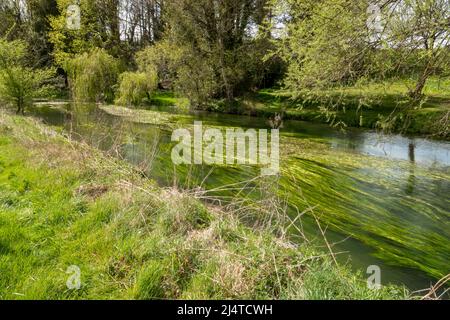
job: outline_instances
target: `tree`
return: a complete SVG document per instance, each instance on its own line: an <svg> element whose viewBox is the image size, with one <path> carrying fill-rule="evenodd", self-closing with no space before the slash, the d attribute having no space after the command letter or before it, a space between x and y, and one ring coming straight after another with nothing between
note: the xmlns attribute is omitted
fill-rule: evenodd
<svg viewBox="0 0 450 320"><path fill-rule="evenodd" d="M62 65L65 60L73 58L77 54L86 52L96 47L104 49L111 55L122 60L123 63L129 63L132 59L133 53L145 46L154 43L162 37L164 27L163 18L165 10L165 0L80 0L79 4L81 11L81 27L77 30L68 29L66 20L68 7L75 2L71 0L56 0L60 14L51 18L52 31L50 33L50 40L54 47L54 55L58 64Z"/></svg>
<svg viewBox="0 0 450 320"><path fill-rule="evenodd" d="M174 0L166 4L166 20L167 24L166 39L172 46L179 46L183 52L182 57L178 60L174 87L183 94L189 97L192 103L198 106L202 106L212 98L224 98L230 101L237 95L251 88L254 84L249 81L249 67L254 67L254 60L263 55L254 55L258 37L263 34L261 26L268 11L265 9L268 1L256 0L225 0L221 1L199 0ZM259 47L263 52L267 48ZM257 63L263 63L262 59Z"/></svg>
<svg viewBox="0 0 450 320"><path fill-rule="evenodd" d="M73 58L65 61L64 66L68 73L69 85L74 100L79 101L90 102L113 101L114 97L114 88L117 82L118 76L120 72L120 64L117 59L108 54L105 49L94 48L88 52L77 55Z"/></svg>
<svg viewBox="0 0 450 320"><path fill-rule="evenodd" d="M0 38L0 97L6 101L15 104L17 108L17 113L24 113L25 107L31 103L33 98L46 94L51 87L49 81L53 75L53 71L49 69L41 70L36 70L24 65L24 58L26 55L26 44L22 41L17 41L9 42Z"/></svg>
<svg viewBox="0 0 450 320"><path fill-rule="evenodd" d="M28 59L34 66L39 67L49 66L52 62L52 55L51 57L52 46L48 38L48 32L50 29L49 17L58 14L56 0L4 0L0 5L0 19L2 22L0 29L0 37L4 37L9 40L22 39L27 43Z"/></svg>
<svg viewBox="0 0 450 320"><path fill-rule="evenodd" d="M364 76L370 63L368 58L373 48L369 41L370 33L366 26L367 15L366 17L367 0L324 0L318 1L296 0L287 0L288 18L286 22L287 30L284 37L277 41L279 52L288 65L287 73L285 81L286 85L295 92L313 89L322 89L336 85L349 84Z"/></svg>
<svg viewBox="0 0 450 320"><path fill-rule="evenodd" d="M401 65L406 61L408 56L414 56L416 60L417 83L410 91L410 96L415 99L419 99L421 97L428 78L432 75L442 73L448 73L450 56L450 1L446 0L396 0L384 5L386 18L385 30L381 40L401 54L398 55L396 61L397 65Z"/></svg>
<svg viewBox="0 0 450 320"><path fill-rule="evenodd" d="M21 10L20 3L19 1L11 0L0 1L0 18L2 22L0 25L0 37L5 37L9 40L17 38L21 32L21 26L23 22L23 10Z"/></svg>
<svg viewBox="0 0 450 320"><path fill-rule="evenodd" d="M286 84L295 91L311 88L324 88L337 85L350 84L364 78L379 79L401 75L411 78L418 76L417 84L410 92L410 96L415 99L420 98L428 78L434 74L447 72L450 49L450 2L446 0L380 0L376 1L358 0L323 0L319 1L301 0L280 0L288 6L287 34L279 43L279 50L289 66L287 75Z"/></svg>
<svg viewBox="0 0 450 320"><path fill-rule="evenodd" d="M49 34L50 40L54 47L54 55L56 62L59 66L64 66L65 62L73 58L77 55L87 52L95 48L102 48L115 57L121 56L122 51L120 37L119 4L119 0L101 0L97 1L85 0L80 0L79 4L81 12L81 24L79 29L70 29L67 25L67 12L69 5L73 4L73 0L57 0L59 15L50 18L50 22L52 30Z"/></svg>
<svg viewBox="0 0 450 320"><path fill-rule="evenodd" d="M164 18L166 11L166 0L121 0L120 10L121 14L121 19L123 27L123 38L134 48L140 48L149 44L153 44L162 39L164 30Z"/></svg>
<svg viewBox="0 0 450 320"><path fill-rule="evenodd" d="M176 79L176 73L180 68L180 67L183 62L183 57L185 53L183 48L166 40L162 40L153 45L147 47L136 53L135 57L138 68L141 72L151 71L150 72L156 71L160 87L173 89L173 85Z"/></svg>
<svg viewBox="0 0 450 320"><path fill-rule="evenodd" d="M28 59L32 62L35 67L49 67L53 62L53 57L52 55L53 47L49 40L48 32L51 30L50 23L50 18L59 14L58 10L56 0L25 0L27 16L27 21L25 25L25 30L23 38L28 43Z"/></svg>

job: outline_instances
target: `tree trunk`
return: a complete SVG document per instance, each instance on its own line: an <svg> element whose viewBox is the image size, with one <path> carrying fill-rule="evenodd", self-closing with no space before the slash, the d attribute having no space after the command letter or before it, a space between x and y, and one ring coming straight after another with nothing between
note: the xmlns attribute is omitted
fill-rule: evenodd
<svg viewBox="0 0 450 320"><path fill-rule="evenodd" d="M24 103L22 98L19 98L18 103L17 101L17 106L18 108L16 112L17 114L21 113L23 116L25 112L24 111Z"/></svg>
<svg viewBox="0 0 450 320"><path fill-rule="evenodd" d="M228 82L228 78L226 72L225 59L224 52L225 48L224 47L223 40L220 35L219 38L219 48L221 73L225 90L226 97L228 102L231 102L233 98L232 88L230 86Z"/></svg>
<svg viewBox="0 0 450 320"><path fill-rule="evenodd" d="M17 110L16 113L16 114L20 114L24 115L25 114L23 105L19 105Z"/></svg>
<svg viewBox="0 0 450 320"><path fill-rule="evenodd" d="M417 100L421 98L423 94L423 90L426 84L426 82L431 73L431 68L430 64L428 64L419 79L414 90L409 92L410 97L414 99L415 100Z"/></svg>
<svg viewBox="0 0 450 320"><path fill-rule="evenodd" d="M410 97L416 100L422 97L422 93L426 83L428 76L428 75L423 74L418 81L414 90L410 92Z"/></svg>

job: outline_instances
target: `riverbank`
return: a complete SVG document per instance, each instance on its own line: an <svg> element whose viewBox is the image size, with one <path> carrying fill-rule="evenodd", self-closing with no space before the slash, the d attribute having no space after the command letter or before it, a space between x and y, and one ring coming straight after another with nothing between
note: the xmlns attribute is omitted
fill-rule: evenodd
<svg viewBox="0 0 450 320"><path fill-rule="evenodd" d="M405 290L397 287L384 287L380 290L368 290L364 277L353 273L345 266L335 264L331 256L319 250L312 243L294 244L284 237L276 236L268 227L250 228L242 223L238 215L224 208L206 204L196 199L196 193L182 191L175 188L161 188L124 162L111 158L84 144L73 142L62 134L32 119L15 116L2 112L0 118L0 248L1 256L0 299L213 299L217 298L270 299L397 299L408 298ZM80 270L80 290L68 289L67 282L75 284L72 265Z"/></svg>
<svg viewBox="0 0 450 320"><path fill-rule="evenodd" d="M411 102L407 96L408 87L414 84L403 81L380 84L370 84L306 94L294 97L289 91L277 89L266 89L238 98L231 105L221 101L217 101L204 108L209 111L268 118L272 118L277 114L282 114L285 120L299 120L317 123L326 123L339 127L356 127L372 129L383 129L392 133L416 134L450 140L450 129L448 119L450 115L450 80L430 79L424 91L425 99L419 103ZM153 96L149 104L165 107L176 105L184 109L187 103L185 99L176 97L170 92L159 92Z"/></svg>

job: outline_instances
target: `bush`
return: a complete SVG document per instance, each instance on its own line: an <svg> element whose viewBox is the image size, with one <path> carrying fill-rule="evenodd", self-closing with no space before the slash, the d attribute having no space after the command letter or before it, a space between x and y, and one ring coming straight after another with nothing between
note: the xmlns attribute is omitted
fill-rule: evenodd
<svg viewBox="0 0 450 320"><path fill-rule="evenodd" d="M119 86L116 98L116 104L124 105L128 106L133 105L140 105L146 97L150 101L152 93L156 90L157 86L157 75L155 71L150 71L150 70L146 72L126 72L121 74L119 82Z"/></svg>
<svg viewBox="0 0 450 320"><path fill-rule="evenodd" d="M17 108L17 112L24 112L24 108L31 103L33 98L47 94L51 87L48 82L54 73L53 70L38 70L28 67L24 64L24 59L26 52L26 46L24 42L20 41L9 42L0 38L0 98L6 102L14 104Z"/></svg>
<svg viewBox="0 0 450 320"><path fill-rule="evenodd" d="M78 55L74 58L69 60L65 63L65 68L68 74L69 84L72 94L72 98L77 101L97 102L102 101L113 101L114 97L114 88L117 82L119 71L119 64L117 60L102 49L96 48L88 52Z"/></svg>

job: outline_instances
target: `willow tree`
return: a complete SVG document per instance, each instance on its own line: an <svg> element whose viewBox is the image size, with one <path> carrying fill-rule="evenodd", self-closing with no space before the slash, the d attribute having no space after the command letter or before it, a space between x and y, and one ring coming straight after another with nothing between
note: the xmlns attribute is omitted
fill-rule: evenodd
<svg viewBox="0 0 450 320"><path fill-rule="evenodd" d="M417 80L416 85L410 89L410 96L415 99L419 99L423 95L423 90L429 77L433 75L449 75L450 67L450 1L446 0L398 0L385 4L386 25L381 40L401 54L397 55L396 64L401 65L406 61L411 61L406 57L411 56L415 57L416 73L415 75Z"/></svg>
<svg viewBox="0 0 450 320"><path fill-rule="evenodd" d="M120 69L120 65L117 59L108 54L104 49L95 48L87 52L77 55L73 58L65 61L64 67L67 71L69 80L69 86L72 94L72 98L76 101L91 102L113 101L114 97L114 88L117 82Z"/></svg>
<svg viewBox="0 0 450 320"><path fill-rule="evenodd" d="M128 106L135 106L143 103L144 99L150 100L153 93L157 87L157 75L156 71L149 71L147 72L126 72L122 73L119 77L119 84L118 89L116 95L116 104Z"/></svg>
<svg viewBox="0 0 450 320"><path fill-rule="evenodd" d="M450 31L450 2L446 0L325 0L318 1L304 0L280 0L288 9L287 30L286 35L279 43L279 49L289 66L287 80L288 86L297 91L307 88L320 88L353 83L363 78L380 79L399 75L412 79L417 78L417 83L410 91L410 96L417 99L421 96L427 80L433 74L444 74L448 71Z"/></svg>
<svg viewBox="0 0 450 320"><path fill-rule="evenodd" d="M316 1L294 0L286 0L284 8L287 8L286 32L282 38L277 41L280 53L288 65L286 81L287 86L296 92L308 89L321 89L333 86L337 84L349 84L362 77L370 64L368 57L374 46L370 42L370 32L366 26L367 14L367 0L326 0Z"/></svg>

